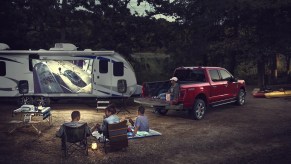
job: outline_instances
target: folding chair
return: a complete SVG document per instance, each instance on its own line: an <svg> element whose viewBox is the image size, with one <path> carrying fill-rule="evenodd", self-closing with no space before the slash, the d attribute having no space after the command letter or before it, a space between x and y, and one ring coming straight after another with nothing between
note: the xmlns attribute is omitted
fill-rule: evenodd
<svg viewBox="0 0 291 164"><path fill-rule="evenodd" d="M67 157L75 152L76 150L81 151L85 151L85 155L88 155L88 149L87 136L86 131L87 123L85 123L77 127L73 127L67 126L64 124L64 141L62 142L65 142L64 147L64 153L65 157ZM69 149L71 149L70 151L69 153Z"/></svg>
<svg viewBox="0 0 291 164"><path fill-rule="evenodd" d="M107 126L108 132L103 135L105 136L104 145L105 153L109 152L108 151L107 148L107 144L109 144L110 150L119 150L128 147L127 129L128 128L126 119L123 121L119 123L112 124L108 124Z"/></svg>

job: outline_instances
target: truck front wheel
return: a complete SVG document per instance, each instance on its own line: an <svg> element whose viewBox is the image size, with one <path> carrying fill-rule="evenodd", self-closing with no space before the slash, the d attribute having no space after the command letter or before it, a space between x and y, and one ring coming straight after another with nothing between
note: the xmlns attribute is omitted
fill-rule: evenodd
<svg viewBox="0 0 291 164"><path fill-rule="evenodd" d="M155 107L155 110L161 115L166 115L168 111L168 110L164 108L166 107Z"/></svg>
<svg viewBox="0 0 291 164"><path fill-rule="evenodd" d="M240 106L244 105L245 103L245 98L246 94L244 90L242 89L241 88L239 92L238 92L236 104Z"/></svg>
<svg viewBox="0 0 291 164"><path fill-rule="evenodd" d="M196 120L201 120L204 116L206 110L206 106L204 100L200 99L196 99L194 103L194 104L193 108L191 112L191 117Z"/></svg>

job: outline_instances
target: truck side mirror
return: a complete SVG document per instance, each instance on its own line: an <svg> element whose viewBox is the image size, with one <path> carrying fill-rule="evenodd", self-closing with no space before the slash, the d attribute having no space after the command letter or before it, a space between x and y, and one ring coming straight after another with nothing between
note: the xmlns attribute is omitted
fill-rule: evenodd
<svg viewBox="0 0 291 164"><path fill-rule="evenodd" d="M228 79L228 82L238 82L238 79L234 77L232 77Z"/></svg>

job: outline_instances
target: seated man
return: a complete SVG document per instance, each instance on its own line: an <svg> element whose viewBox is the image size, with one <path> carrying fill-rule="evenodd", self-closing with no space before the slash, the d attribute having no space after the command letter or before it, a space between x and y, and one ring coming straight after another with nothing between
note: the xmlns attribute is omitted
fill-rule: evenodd
<svg viewBox="0 0 291 164"><path fill-rule="evenodd" d="M96 130L101 134L104 133L102 134L106 135L107 129L107 125L110 124L119 123L120 121L119 117L116 114L116 109L114 104L110 104L110 105L106 107L105 112L103 123L101 125L97 123L97 124L91 129Z"/></svg>
<svg viewBox="0 0 291 164"><path fill-rule="evenodd" d="M170 100L173 101L178 100L179 96L179 91L180 93L179 89L180 89L178 82L177 84L178 79L177 77L173 77L169 80L171 81L171 86L170 88L167 93L163 93L162 93L159 95L157 96L161 99L166 100L166 94L168 93L169 95L170 93Z"/></svg>
<svg viewBox="0 0 291 164"><path fill-rule="evenodd" d="M149 122L147 116L144 115L145 109L143 106L139 106L137 113L138 115L134 123L132 119L129 119L129 121L134 128L133 135L136 135L137 133L137 131L144 131L149 132Z"/></svg>
<svg viewBox="0 0 291 164"><path fill-rule="evenodd" d="M71 114L71 120L72 118L71 122L64 123L57 132L56 135L58 137L62 138L62 149L64 149L66 142L65 144L64 131L64 126L75 127L77 127L82 125L85 123L81 123L79 122L80 118L80 112L78 111L73 111ZM88 137L89 136L91 135L91 131L89 127L87 125L86 129L86 133Z"/></svg>

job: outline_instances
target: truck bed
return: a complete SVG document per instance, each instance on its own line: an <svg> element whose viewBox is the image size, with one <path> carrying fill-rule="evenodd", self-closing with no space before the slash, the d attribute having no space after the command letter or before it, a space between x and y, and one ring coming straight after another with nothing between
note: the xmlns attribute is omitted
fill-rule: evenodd
<svg viewBox="0 0 291 164"><path fill-rule="evenodd" d="M147 96L151 97L156 96L160 95L159 94L167 92L168 90L171 86L171 85L170 81L159 81L155 82L147 82L143 84L144 89L145 87L144 94L143 96L147 97Z"/></svg>

